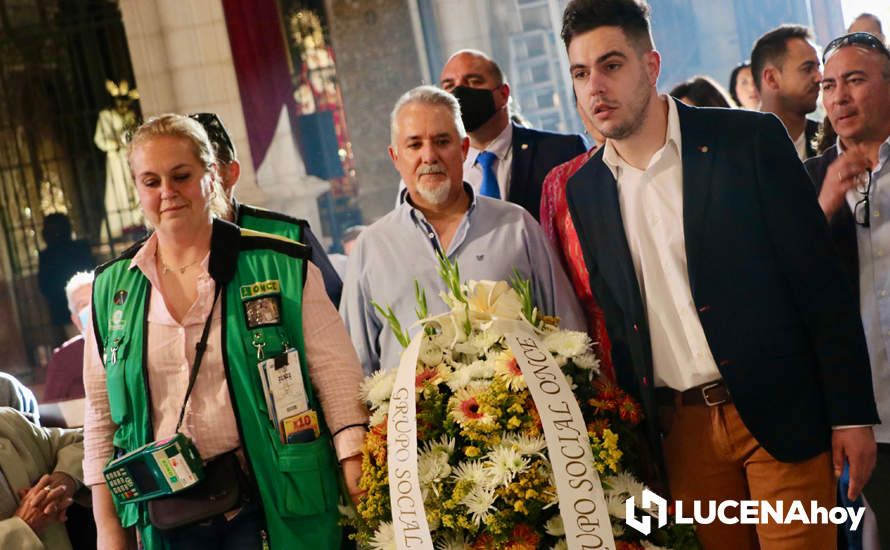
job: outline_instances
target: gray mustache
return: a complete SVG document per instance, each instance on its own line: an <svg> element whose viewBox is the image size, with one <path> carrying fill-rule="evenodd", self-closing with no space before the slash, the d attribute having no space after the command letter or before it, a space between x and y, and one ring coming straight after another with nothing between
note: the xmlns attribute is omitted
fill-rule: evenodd
<svg viewBox="0 0 890 550"><path fill-rule="evenodd" d="M445 174L444 167L440 164L436 163L436 164L422 166L418 171L418 175L439 174Z"/></svg>

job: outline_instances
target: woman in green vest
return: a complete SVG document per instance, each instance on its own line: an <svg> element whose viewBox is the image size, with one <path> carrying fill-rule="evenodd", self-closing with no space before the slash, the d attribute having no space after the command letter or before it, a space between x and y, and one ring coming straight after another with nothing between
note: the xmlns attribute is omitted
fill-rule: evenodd
<svg viewBox="0 0 890 550"><path fill-rule="evenodd" d="M93 323L88 332L84 372L86 395L84 482L91 486L101 549L133 548L135 530L146 548L326 549L339 547L341 534L337 524L340 478L353 499L359 494L360 454L368 414L358 399L362 372L342 322L326 295L318 269L307 261L309 250L295 241L239 228L223 220L229 206L219 185L213 149L202 126L184 115L165 115L149 120L134 133L127 155L144 216L154 231L149 238L97 269L93 298ZM108 487L102 469L111 459L178 433L190 438L202 459L209 479L222 463L235 464L222 482L237 476L237 500L227 509L202 517L220 501L177 508L156 499L134 503ZM190 519L181 527L176 520L184 514Z"/></svg>

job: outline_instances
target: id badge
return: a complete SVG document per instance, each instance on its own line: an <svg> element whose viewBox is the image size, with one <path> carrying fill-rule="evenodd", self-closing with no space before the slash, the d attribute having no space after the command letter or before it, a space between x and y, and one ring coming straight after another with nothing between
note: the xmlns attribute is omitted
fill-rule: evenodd
<svg viewBox="0 0 890 550"><path fill-rule="evenodd" d="M263 382L271 419L276 426L280 426L280 421L309 409L307 396L300 364L299 354L295 349L291 349L286 352L273 358L263 361L258 364Z"/></svg>

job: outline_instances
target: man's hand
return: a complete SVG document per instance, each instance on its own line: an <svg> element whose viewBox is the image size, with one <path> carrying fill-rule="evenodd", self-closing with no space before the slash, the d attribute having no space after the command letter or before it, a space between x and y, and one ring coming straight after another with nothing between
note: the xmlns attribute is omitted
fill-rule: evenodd
<svg viewBox="0 0 890 550"><path fill-rule="evenodd" d="M866 427L841 428L832 430L832 458L835 478L841 476L845 459L849 464L849 482L847 497L852 501L858 497L871 475L876 463L877 448L872 427Z"/></svg>
<svg viewBox="0 0 890 550"><path fill-rule="evenodd" d="M354 504L357 504L366 491L362 490L359 485L362 474L361 468L362 462L362 455L356 455L342 460L341 464L348 493Z"/></svg>
<svg viewBox="0 0 890 550"><path fill-rule="evenodd" d="M15 515L19 517L37 534L53 522L62 521L66 519L65 511L71 503L71 498L66 495L66 485L60 485L53 487L50 475L44 475L32 488L20 491L21 501Z"/></svg>
<svg viewBox="0 0 890 550"><path fill-rule="evenodd" d="M818 199L821 208L829 221L844 204L846 192L863 184L862 178L871 168L871 164L865 155L857 150L849 148L828 167L822 185Z"/></svg>

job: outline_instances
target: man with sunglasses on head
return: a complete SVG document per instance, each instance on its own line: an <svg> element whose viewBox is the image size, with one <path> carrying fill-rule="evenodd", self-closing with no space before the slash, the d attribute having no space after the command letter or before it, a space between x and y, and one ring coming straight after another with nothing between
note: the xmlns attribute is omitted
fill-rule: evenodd
<svg viewBox="0 0 890 550"><path fill-rule="evenodd" d="M865 494L878 518L890 518L890 357L890 244L890 223L886 218L890 211L890 52L879 39L868 33L858 32L839 37L827 45L823 58L825 69L821 86L825 110L839 140L822 155L808 160L805 165L819 191L819 202L828 220L834 240L842 256L853 286L859 290L860 309L868 347L878 413L884 423L874 427L878 450L877 465ZM883 548L890 548L890 523L886 519L881 534Z"/></svg>
<svg viewBox="0 0 890 550"><path fill-rule="evenodd" d="M240 166L234 145L220 118L214 113L194 113L189 116L200 123L204 127L215 150L219 164L218 168L222 186L232 204L233 222L241 227L284 237L308 245L311 249L310 261L320 269L327 294L334 306L339 306L342 289L342 281L324 251L325 249L312 232L307 221L276 212L249 205L239 203L234 197L234 189L240 176Z"/></svg>

